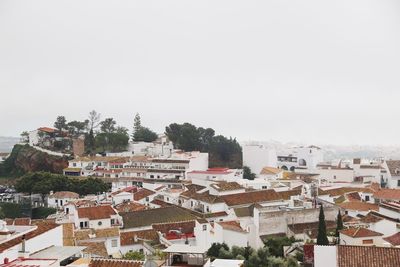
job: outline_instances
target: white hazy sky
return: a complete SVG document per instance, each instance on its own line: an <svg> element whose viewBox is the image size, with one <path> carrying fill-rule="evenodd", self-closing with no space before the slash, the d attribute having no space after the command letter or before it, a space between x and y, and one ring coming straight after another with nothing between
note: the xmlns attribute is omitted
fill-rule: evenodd
<svg viewBox="0 0 400 267"><path fill-rule="evenodd" d="M18 136L21 131L52 124L56 116L62 114L69 120L84 120L91 109L99 111L103 117L114 117L118 123L130 128L135 112L139 112L145 125L159 132L169 123L187 121L199 126L213 127L220 134L235 136L241 141L274 139L285 142L292 141L321 144L400 144L400 0L366 0L306 1L269 0L133 1L53 1L33 1L1 0L0 5L0 136Z"/></svg>

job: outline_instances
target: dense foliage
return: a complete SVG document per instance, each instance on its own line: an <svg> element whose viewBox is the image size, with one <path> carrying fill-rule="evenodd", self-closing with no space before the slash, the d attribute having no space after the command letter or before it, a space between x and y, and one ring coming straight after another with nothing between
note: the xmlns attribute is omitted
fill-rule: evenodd
<svg viewBox="0 0 400 267"><path fill-rule="evenodd" d="M96 194L105 192L109 190L109 185L105 183L101 180L96 178L78 179L70 178L66 176L62 175L54 174L46 172L35 172L26 174L17 180L15 187L18 192L28 193L32 194L33 193L45 195L49 194L50 191L70 191L75 192L81 195Z"/></svg>
<svg viewBox="0 0 400 267"><path fill-rule="evenodd" d="M146 127L142 126L141 121L140 115L137 113L135 116L134 121L134 125L133 129L132 140L135 142L151 142L155 141L158 137L157 133L153 132L153 131Z"/></svg>
<svg viewBox="0 0 400 267"><path fill-rule="evenodd" d="M281 257L277 257L270 253L270 248L266 247L255 250L250 247L240 247L234 246L230 249L226 244L222 243L214 243L207 252L207 255L212 259L218 258L223 259L237 259L244 260L244 266L247 267L295 267L299 266L296 259L292 258L285 259Z"/></svg>
<svg viewBox="0 0 400 267"><path fill-rule="evenodd" d="M236 139L225 137L221 135L215 135L215 131L210 128L197 127L189 123L177 124L178 123L173 123L166 127L165 132L167 136L174 144L176 148L186 151L195 151L208 152L209 154L210 167L219 167L242 168L242 149Z"/></svg>
<svg viewBox="0 0 400 267"><path fill-rule="evenodd" d="M39 207L33 208L28 204L12 203L3 202L1 203L0 204L0 219L9 218L13 219L15 218L30 217L33 219L42 219L46 218L50 215L56 213L56 209L52 208L43 207Z"/></svg>
<svg viewBox="0 0 400 267"><path fill-rule="evenodd" d="M254 180L256 176L256 174L254 174L248 166L243 166L243 178L246 179L250 180Z"/></svg>
<svg viewBox="0 0 400 267"><path fill-rule="evenodd" d="M291 237L289 238L285 236L286 237L272 237L265 240L264 243L269 250L269 253L273 256L278 257L282 257L284 256L283 251L283 247L285 246L289 246L293 244L296 241L294 237Z"/></svg>
<svg viewBox="0 0 400 267"><path fill-rule="evenodd" d="M22 175L23 171L19 168L16 166L15 161L18 154L23 148L25 146L21 145L15 145L12 151L9 156L4 162L0 163L0 177L9 176L13 176Z"/></svg>
<svg viewBox="0 0 400 267"><path fill-rule="evenodd" d="M127 252L123 257L123 259L130 260L136 260L141 261L145 260L145 255L142 253L138 251L129 251L131 252Z"/></svg>
<svg viewBox="0 0 400 267"><path fill-rule="evenodd" d="M327 232L325 218L325 217L322 204L320 208L319 220L318 233L317 240L317 244L320 245L329 245L329 242L327 236Z"/></svg>

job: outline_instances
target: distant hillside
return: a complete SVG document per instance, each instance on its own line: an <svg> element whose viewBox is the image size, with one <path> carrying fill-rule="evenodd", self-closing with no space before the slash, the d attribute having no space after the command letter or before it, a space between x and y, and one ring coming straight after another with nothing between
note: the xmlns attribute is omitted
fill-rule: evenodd
<svg viewBox="0 0 400 267"><path fill-rule="evenodd" d="M348 145L330 145L316 144L323 149L324 156L324 160L328 161L340 159L348 159L360 157L361 158L368 158L370 159L375 158L396 159L400 159L400 146L393 146L353 145L354 146ZM243 144L252 143L259 143L276 150L278 154L280 153L284 154L291 148L299 146L311 145L313 144L291 143L283 143L276 141L252 141L248 142L244 142Z"/></svg>
<svg viewBox="0 0 400 267"><path fill-rule="evenodd" d="M0 152L11 152L14 145L18 143L19 142L19 138L15 137L4 137L0 136Z"/></svg>

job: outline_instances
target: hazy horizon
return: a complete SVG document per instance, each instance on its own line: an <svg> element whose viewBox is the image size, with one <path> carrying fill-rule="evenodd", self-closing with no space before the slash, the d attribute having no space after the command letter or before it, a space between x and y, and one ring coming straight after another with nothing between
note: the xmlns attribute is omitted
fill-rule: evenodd
<svg viewBox="0 0 400 267"><path fill-rule="evenodd" d="M135 112L140 112L144 125L160 133L170 123L190 122L197 126L213 128L219 134L235 137L241 142L253 140L272 140L321 145L373 145L400 146L398 122L400 90L400 16L400 2L394 0L372 1L344 1L324 2L315 0L298 2L290 1L203 1L199 2L179 1L36 1L32 2L7 0L0 3L0 136L18 136L22 131L52 125L58 115L64 115L69 120L84 120L93 108L101 113L103 118L114 117L119 124L131 129Z"/></svg>

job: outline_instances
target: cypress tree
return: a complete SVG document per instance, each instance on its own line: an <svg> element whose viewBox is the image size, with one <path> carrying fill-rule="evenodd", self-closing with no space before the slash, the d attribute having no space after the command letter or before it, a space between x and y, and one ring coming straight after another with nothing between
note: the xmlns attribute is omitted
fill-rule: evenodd
<svg viewBox="0 0 400 267"><path fill-rule="evenodd" d="M340 230L344 229L343 222L340 210L338 212L337 218L337 222L336 233L337 241L339 244Z"/></svg>
<svg viewBox="0 0 400 267"><path fill-rule="evenodd" d="M325 218L322 204L320 208L319 219L319 223L317 241L317 245L329 245L329 240L328 242L327 234Z"/></svg>

